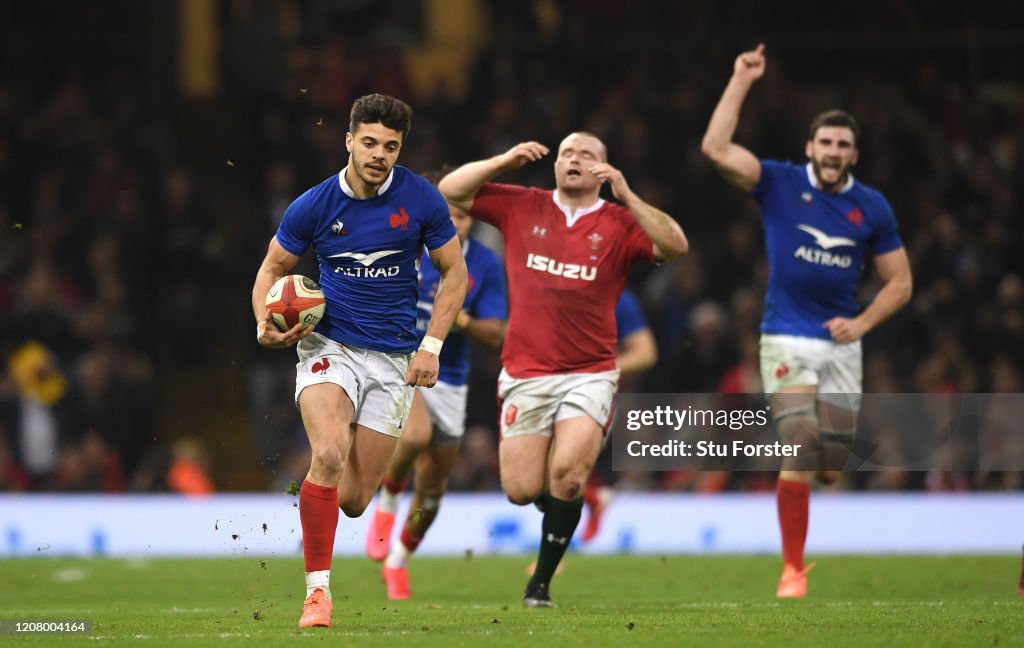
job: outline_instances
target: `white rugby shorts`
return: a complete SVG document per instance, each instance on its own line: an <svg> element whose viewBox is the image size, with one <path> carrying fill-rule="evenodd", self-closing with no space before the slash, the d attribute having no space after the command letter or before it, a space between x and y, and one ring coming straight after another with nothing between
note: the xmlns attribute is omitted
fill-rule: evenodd
<svg viewBox="0 0 1024 648"><path fill-rule="evenodd" d="M460 443L465 431L466 410L468 395L468 385L457 386L439 380L432 388L417 388L418 393L422 396L430 416L433 428L431 440L431 444L440 447L449 447Z"/></svg>
<svg viewBox="0 0 1024 648"><path fill-rule="evenodd" d="M606 432L613 413L613 399L618 387L620 373L619 369L593 373L572 373L521 379L514 379L503 367L498 380L498 397L501 402L499 423L502 438L524 435L540 435L551 437L555 421L586 415L598 422Z"/></svg>
<svg viewBox="0 0 1024 648"><path fill-rule="evenodd" d="M859 340L853 343L841 344L828 340L789 335L763 334L760 339L760 355L761 375L765 394L770 395L789 387L815 385L820 399L852 412L859 410L862 391L862 346Z"/></svg>
<svg viewBox="0 0 1024 648"><path fill-rule="evenodd" d="M325 383L335 384L344 389L354 405L353 422L390 436L399 437L407 419L414 389L406 384L407 370L412 354L378 352L342 344L314 332L297 343L298 358L296 380L295 402L298 407L301 392L310 385Z"/></svg>

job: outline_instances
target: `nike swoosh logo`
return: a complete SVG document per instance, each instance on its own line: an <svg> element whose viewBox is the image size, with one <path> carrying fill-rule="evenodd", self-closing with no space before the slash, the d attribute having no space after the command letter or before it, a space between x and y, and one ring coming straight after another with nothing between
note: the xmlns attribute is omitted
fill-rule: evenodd
<svg viewBox="0 0 1024 648"><path fill-rule="evenodd" d="M357 262L367 267L384 257L401 252L399 250L383 250L368 254L348 252L332 255L329 258L345 257L354 259Z"/></svg>
<svg viewBox="0 0 1024 648"><path fill-rule="evenodd" d="M849 238L839 237L832 237L817 229L808 225L800 224L797 228L812 235L817 245L826 250L839 246L856 246L857 242Z"/></svg>

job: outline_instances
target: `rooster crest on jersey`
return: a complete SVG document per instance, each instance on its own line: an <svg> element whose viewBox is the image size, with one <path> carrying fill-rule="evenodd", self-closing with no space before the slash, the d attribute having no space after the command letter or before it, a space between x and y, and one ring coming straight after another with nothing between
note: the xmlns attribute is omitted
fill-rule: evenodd
<svg viewBox="0 0 1024 648"><path fill-rule="evenodd" d="M276 326L282 331L287 331L302 322L303 328L317 325L324 316L325 308L325 297L319 285L311 279L302 275L287 275L274 283L268 292L265 304Z"/></svg>

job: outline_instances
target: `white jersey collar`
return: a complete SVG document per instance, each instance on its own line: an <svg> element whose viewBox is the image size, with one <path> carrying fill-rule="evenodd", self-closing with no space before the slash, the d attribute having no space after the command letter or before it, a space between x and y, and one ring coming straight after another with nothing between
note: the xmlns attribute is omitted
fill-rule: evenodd
<svg viewBox="0 0 1024 648"><path fill-rule="evenodd" d="M348 196L351 198L359 200L345 178L345 174L347 170L348 166L346 166L340 171L338 176L340 189ZM378 188L377 196L383 195L389 188L392 183L394 176L394 167L393 167L384 183Z"/></svg>
<svg viewBox="0 0 1024 648"><path fill-rule="evenodd" d="M605 203L604 199L599 199L592 205L588 207L579 209L574 212L570 206L566 205L560 201L557 188L552 191L552 199L556 206L562 211L566 218L567 227L571 228L579 219L602 208Z"/></svg>
<svg viewBox="0 0 1024 648"><path fill-rule="evenodd" d="M814 174L812 163L808 162L806 166L806 170L809 184L815 188L821 189L818 184L817 179ZM843 194L849 191L854 186L854 177L852 172L847 171L847 182L838 190L837 194Z"/></svg>

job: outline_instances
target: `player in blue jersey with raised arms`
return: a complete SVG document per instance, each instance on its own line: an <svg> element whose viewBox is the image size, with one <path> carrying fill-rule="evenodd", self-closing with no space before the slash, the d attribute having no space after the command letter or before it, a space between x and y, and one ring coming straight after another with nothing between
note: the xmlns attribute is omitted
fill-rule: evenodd
<svg viewBox="0 0 1024 648"><path fill-rule="evenodd" d="M354 102L345 144L349 153L348 166L298 197L288 208L256 277L252 297L259 344L276 349L299 343L295 398L311 445L311 464L299 496L307 592L300 627L331 626L330 566L340 507L348 517L360 517L378 488L408 416L414 386L433 387L437 379L442 344L464 301L467 283L466 263L444 199L428 181L395 163L411 126L411 110L405 102L383 95L367 95ZM285 332L277 331L263 301L272 283L289 272L311 245L317 255L327 312L314 331L297 327ZM432 315L422 340L416 329L417 275L424 246L440 277Z"/></svg>
<svg viewBox="0 0 1024 648"><path fill-rule="evenodd" d="M469 274L469 285L463 309L459 313L441 355L439 380L432 390L416 390L407 424L383 481L378 502L366 538L366 555L377 561L384 560L383 574L389 599L396 600L411 598L407 563L436 517L464 434L470 365L469 339L497 348L504 337L508 309L504 269L496 254L468 236L474 222L470 214L451 206L452 219L458 233ZM430 262L424 261L421 268L418 305L420 330L424 334L437 294L439 274ZM415 467L413 498L400 536L389 543L401 493Z"/></svg>
<svg viewBox="0 0 1024 648"><path fill-rule="evenodd" d="M825 482L834 481L854 435L862 388L861 338L908 302L912 289L911 271L892 210L882 193L854 179L851 170L858 160L859 128L851 114L835 109L814 118L805 147L806 165L757 159L750 151L732 141L743 102L752 84L764 75L766 63L763 45L736 58L733 74L713 114L703 140L703 151L730 184L750 194L760 205L770 271L761 330L761 370L765 393L770 396L776 426L782 441L809 447L824 445L824 450L784 459L777 484L778 513L782 536L784 567L776 595L785 598L806 596L807 584L804 551L808 521L810 479L816 474ZM861 310L856 291L864 266L870 257L883 285L870 304Z"/></svg>

